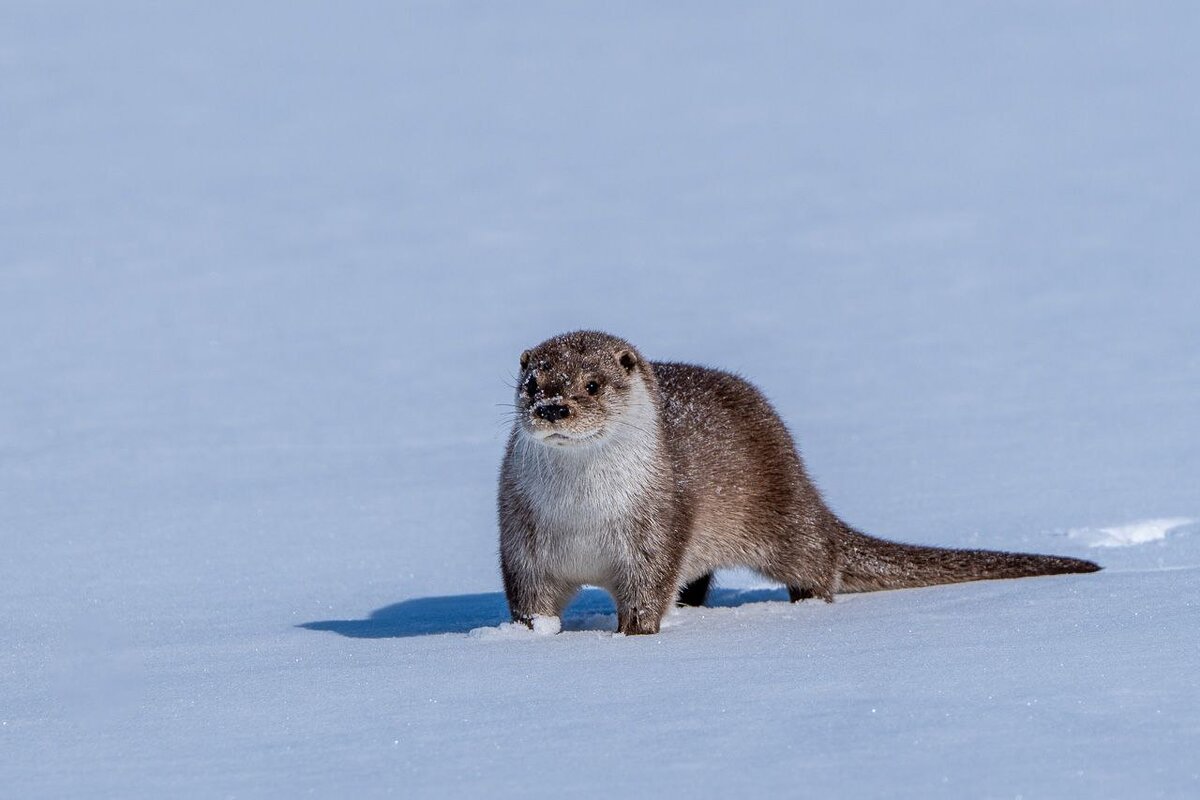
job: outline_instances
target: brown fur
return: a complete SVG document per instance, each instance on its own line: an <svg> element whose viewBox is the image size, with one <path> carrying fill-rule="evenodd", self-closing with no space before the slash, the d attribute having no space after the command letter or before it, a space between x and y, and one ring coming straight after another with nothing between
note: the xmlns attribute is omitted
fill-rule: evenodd
<svg viewBox="0 0 1200 800"><path fill-rule="evenodd" d="M816 596L831 602L835 592L901 588L986 579L1096 571L1093 562L1061 557L913 546L876 539L849 528L826 506L808 476L788 430L763 395L747 381L726 372L690 365L646 362L630 343L607 334L583 331L552 338L522 355L515 421L501 471L499 494L502 571L513 618L529 624L535 615L558 616L582 583L601 585L615 595L621 633L653 633L682 586L682 602L701 603L714 568L744 565L786 585L793 600Z"/></svg>

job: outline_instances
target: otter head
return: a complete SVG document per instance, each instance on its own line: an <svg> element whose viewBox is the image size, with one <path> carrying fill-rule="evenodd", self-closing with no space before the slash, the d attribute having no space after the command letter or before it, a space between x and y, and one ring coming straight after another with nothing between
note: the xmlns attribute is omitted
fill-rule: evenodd
<svg viewBox="0 0 1200 800"><path fill-rule="evenodd" d="M643 359L629 343L607 334L580 330L554 337L522 353L516 394L517 426L522 433L547 446L566 447L598 444L620 427L621 420L644 393Z"/></svg>

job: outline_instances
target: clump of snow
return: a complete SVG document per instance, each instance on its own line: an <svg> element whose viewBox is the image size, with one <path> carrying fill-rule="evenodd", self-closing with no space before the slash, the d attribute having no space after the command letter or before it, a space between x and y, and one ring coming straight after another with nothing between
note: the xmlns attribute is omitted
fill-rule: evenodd
<svg viewBox="0 0 1200 800"><path fill-rule="evenodd" d="M1165 539L1168 533L1190 524L1196 520L1189 518L1176 517L1149 519L1118 526L1099 528L1079 528L1068 531L1069 538L1081 541L1092 547L1126 547Z"/></svg>
<svg viewBox="0 0 1200 800"><path fill-rule="evenodd" d="M551 636L560 632L562 628L561 619L556 616L547 616L535 615L532 621L532 630L526 625L516 622L503 623L497 626L490 626L471 629L468 634L471 638L484 639L504 639L523 638L535 636Z"/></svg>

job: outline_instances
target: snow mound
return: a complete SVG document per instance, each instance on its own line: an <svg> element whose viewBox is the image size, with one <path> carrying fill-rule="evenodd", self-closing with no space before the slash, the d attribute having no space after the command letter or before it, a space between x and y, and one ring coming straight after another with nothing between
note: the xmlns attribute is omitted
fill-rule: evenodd
<svg viewBox="0 0 1200 800"><path fill-rule="evenodd" d="M1126 547L1165 539L1168 533L1193 523L1193 518L1159 518L1140 521L1118 526L1099 528L1079 528L1068 531L1069 538L1081 541L1091 547Z"/></svg>

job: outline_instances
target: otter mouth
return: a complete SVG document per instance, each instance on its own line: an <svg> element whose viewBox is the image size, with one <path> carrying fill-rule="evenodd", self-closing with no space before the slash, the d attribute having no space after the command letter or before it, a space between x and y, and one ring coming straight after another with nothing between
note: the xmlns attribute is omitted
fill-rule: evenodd
<svg viewBox="0 0 1200 800"><path fill-rule="evenodd" d="M550 446L567 447L576 446L591 443L603 434L603 428L598 428L589 432L578 434L569 433L558 430L552 430L548 431L535 429L530 432L533 438L539 442Z"/></svg>

